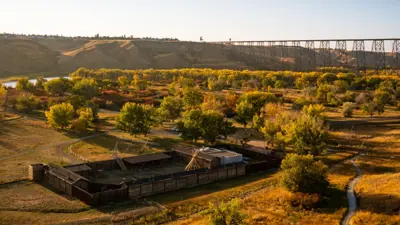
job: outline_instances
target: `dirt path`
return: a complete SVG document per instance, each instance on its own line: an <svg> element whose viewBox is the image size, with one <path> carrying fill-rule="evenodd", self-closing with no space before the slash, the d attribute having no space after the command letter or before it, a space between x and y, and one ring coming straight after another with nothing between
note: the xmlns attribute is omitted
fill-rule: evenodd
<svg viewBox="0 0 400 225"><path fill-rule="evenodd" d="M348 225L351 219L355 213L357 209L357 200L354 192L354 188L360 178L362 174L361 170L360 169L356 164L354 161L358 156L356 156L350 160L353 165L356 169L357 173L356 177L352 179L349 183L347 190L348 206L348 210L347 214L344 218L341 224L344 225Z"/></svg>

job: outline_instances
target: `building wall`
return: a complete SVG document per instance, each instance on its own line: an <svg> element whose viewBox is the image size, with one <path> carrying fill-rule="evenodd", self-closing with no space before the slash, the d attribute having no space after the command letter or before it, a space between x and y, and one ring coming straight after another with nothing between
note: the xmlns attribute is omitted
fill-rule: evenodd
<svg viewBox="0 0 400 225"><path fill-rule="evenodd" d="M28 170L28 178L33 181L41 181L43 179L44 173L44 167L46 167L42 164L31 164L33 165L29 165Z"/></svg>

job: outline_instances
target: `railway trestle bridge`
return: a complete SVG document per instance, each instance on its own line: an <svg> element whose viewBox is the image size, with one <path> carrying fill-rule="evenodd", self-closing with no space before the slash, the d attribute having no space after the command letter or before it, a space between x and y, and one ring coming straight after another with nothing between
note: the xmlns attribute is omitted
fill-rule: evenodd
<svg viewBox="0 0 400 225"><path fill-rule="evenodd" d="M258 41L237 41L209 42L220 47L222 51L237 55L242 60L251 64L269 64L279 62L287 65L287 69L303 71L312 70L318 67L324 67L339 66L353 69L358 71L368 68L380 70L389 68L397 70L400 70L400 38L377 38L375 39L328 39L306 40L280 40ZM392 51L385 51L389 43Z"/></svg>

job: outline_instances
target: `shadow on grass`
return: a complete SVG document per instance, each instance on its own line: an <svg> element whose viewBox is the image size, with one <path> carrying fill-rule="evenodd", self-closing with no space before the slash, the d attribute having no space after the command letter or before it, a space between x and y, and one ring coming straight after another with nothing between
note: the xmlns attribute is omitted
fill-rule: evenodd
<svg viewBox="0 0 400 225"><path fill-rule="evenodd" d="M391 173L395 173L396 171L396 169L392 167L382 166L369 164L367 163L360 163L359 161L358 165L361 169L363 171L368 173L369 174L374 174Z"/></svg>
<svg viewBox="0 0 400 225"><path fill-rule="evenodd" d="M336 187L329 187L326 194L325 195L317 205L317 208L325 212L333 213L337 211L338 209L347 207L347 200L346 191Z"/></svg>
<svg viewBox="0 0 400 225"><path fill-rule="evenodd" d="M37 184L50 191L56 194L62 198L68 201L76 201L82 203L82 206L78 208L70 209L60 206L60 208L55 208L43 209L39 212L46 213L74 213L85 212L91 210L95 210L106 214L133 210L141 207L148 206L145 202L141 201L134 200L130 200L115 202L109 202L108 204L104 205L95 206L87 205L75 198L67 195L63 192L59 190L44 182L37 183Z"/></svg>
<svg viewBox="0 0 400 225"><path fill-rule="evenodd" d="M393 194L361 194L363 195L358 197L359 206L360 210L389 215L393 215L394 214L398 215L400 212L400 198L397 196Z"/></svg>

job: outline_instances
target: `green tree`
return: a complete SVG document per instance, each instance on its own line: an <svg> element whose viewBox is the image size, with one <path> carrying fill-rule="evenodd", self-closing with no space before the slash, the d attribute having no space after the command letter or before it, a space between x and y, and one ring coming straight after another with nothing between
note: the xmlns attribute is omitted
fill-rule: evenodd
<svg viewBox="0 0 400 225"><path fill-rule="evenodd" d="M208 82L208 89L212 91L219 91L223 89L224 87L224 83L219 80L215 79L209 78L207 84Z"/></svg>
<svg viewBox="0 0 400 225"><path fill-rule="evenodd" d="M288 124L285 128L285 132L287 140L287 142L293 146L298 154L309 154L318 155L325 150L325 141L327 136L322 119L320 118L308 116L303 114L302 116Z"/></svg>
<svg viewBox="0 0 400 225"><path fill-rule="evenodd" d="M0 107L3 107L3 112L5 115L7 100L7 91L1 84L0 86Z"/></svg>
<svg viewBox="0 0 400 225"><path fill-rule="evenodd" d="M129 81L126 76L120 76L119 78L118 76L117 82L120 88L121 88L125 87L129 85Z"/></svg>
<svg viewBox="0 0 400 225"><path fill-rule="evenodd" d="M225 202L217 203L209 203L208 209L210 224L215 225L242 225L246 224L244 220L246 216L240 212L241 207L238 199L233 199L228 203L223 203Z"/></svg>
<svg viewBox="0 0 400 225"><path fill-rule="evenodd" d="M163 101L161 102L160 107L163 110L168 112L168 114L166 117L166 119L171 120L177 119L180 115L183 109L183 102L181 98L172 96L166 96L168 97L164 97Z"/></svg>
<svg viewBox="0 0 400 225"><path fill-rule="evenodd" d="M230 134L235 132L235 128L233 127L232 123L224 119L224 115L219 112L211 110L203 111L199 109L191 109L184 112L182 119L178 124L178 128L182 131L182 138L190 140L194 140L196 142L201 136L205 141L205 142L210 144L215 143L217 137L220 135L226 136Z"/></svg>
<svg viewBox="0 0 400 225"><path fill-rule="evenodd" d="M58 78L60 79L54 79L50 80L45 83L44 88L46 92L59 95L62 95L69 90L69 85L64 79Z"/></svg>
<svg viewBox="0 0 400 225"><path fill-rule="evenodd" d="M146 80L138 79L140 78L136 77L135 78L132 82L133 87L137 90L146 90L149 85L149 82Z"/></svg>
<svg viewBox="0 0 400 225"><path fill-rule="evenodd" d="M239 103L244 102L245 102L249 103L252 107L254 113L260 113L261 110L266 103L273 103L277 102L277 99L275 95L271 93L267 92L252 91L254 92L249 92L242 94L238 100ZM252 114L251 119L253 116Z"/></svg>
<svg viewBox="0 0 400 225"><path fill-rule="evenodd" d="M73 92L78 95L85 97L86 99L90 99L98 94L98 90L96 82L94 79L88 79L84 78L83 80L77 81L73 87Z"/></svg>
<svg viewBox="0 0 400 225"><path fill-rule="evenodd" d="M224 135L225 137L229 134L235 131L231 122L227 121L224 120L224 116L220 113L216 111L210 110L208 110L203 112L201 118L200 127L201 135L206 142L209 143L215 143L216 139L219 135Z"/></svg>
<svg viewBox="0 0 400 225"><path fill-rule="evenodd" d="M251 104L246 101L240 101L236 106L236 114L235 119L236 121L244 126L245 129L248 123L248 122L252 120L253 116L255 113L255 109L254 109L252 104Z"/></svg>
<svg viewBox="0 0 400 225"><path fill-rule="evenodd" d="M219 134L223 136L224 136L225 140L229 134L233 134L236 133L236 127L234 126L233 125L230 121L224 120L220 126L222 127L219 127Z"/></svg>
<svg viewBox="0 0 400 225"><path fill-rule="evenodd" d="M25 113L29 113L36 109L38 105L38 101L36 97L35 96L30 94L26 95L24 94L16 99L15 106L14 106L17 111L20 112Z"/></svg>
<svg viewBox="0 0 400 225"><path fill-rule="evenodd" d="M36 88L40 89L44 89L44 84L48 81L42 77L37 77L36 80L36 85L35 83Z"/></svg>
<svg viewBox="0 0 400 225"><path fill-rule="evenodd" d="M123 106L117 119L117 128L118 128L132 135L144 134L146 136L150 132L152 127L156 124L157 120L156 116L156 112L153 106L141 104L132 103L128 102Z"/></svg>
<svg viewBox="0 0 400 225"><path fill-rule="evenodd" d="M77 114L80 116L72 122L71 129L75 131L83 131L87 130L88 127L91 126L94 119L92 110L91 108L83 107L77 111Z"/></svg>
<svg viewBox="0 0 400 225"><path fill-rule="evenodd" d="M287 189L292 192L315 193L321 193L325 191L329 185L327 177L328 167L320 161L315 161L313 155L303 155L289 154L282 160L281 167L283 174L281 181L282 185Z"/></svg>
<svg viewBox="0 0 400 225"><path fill-rule="evenodd" d="M194 107L198 106L202 103L203 99L203 95L199 88L188 88L184 90L183 95L183 101L185 106L188 107Z"/></svg>
<svg viewBox="0 0 400 225"><path fill-rule="evenodd" d="M319 104L312 104L307 106L307 105L302 108L302 112L303 114L308 116L317 118L324 119L325 117L324 113L326 110L324 106Z"/></svg>
<svg viewBox="0 0 400 225"><path fill-rule="evenodd" d="M202 134L201 129L202 116L203 114L201 110L197 109L191 109L184 112L183 111L182 117L182 121L178 122L177 126L182 133L182 137L183 139L192 140L195 142L200 138Z"/></svg>
<svg viewBox="0 0 400 225"><path fill-rule="evenodd" d="M17 80L16 89L19 90L31 90L33 86L33 84L28 81L30 80L26 77L22 78L20 78Z"/></svg>
<svg viewBox="0 0 400 225"><path fill-rule="evenodd" d="M163 127L163 123L169 119L169 113L167 109L163 108L160 107L155 110L155 112L156 118L159 124L160 123Z"/></svg>
<svg viewBox="0 0 400 225"><path fill-rule="evenodd" d="M58 128L59 127L63 130L65 130L72 122L74 115L75 112L73 106L69 103L60 103L62 104L57 104L50 107L50 110L45 112L45 114L47 118L48 123L54 128Z"/></svg>
<svg viewBox="0 0 400 225"><path fill-rule="evenodd" d="M216 96L212 94L209 94L205 96L202 105L201 103L201 108L203 111L212 110L220 112L222 111L222 107L223 107L222 103L218 100L217 100Z"/></svg>
<svg viewBox="0 0 400 225"><path fill-rule="evenodd" d="M276 141L278 138L278 132L280 132L280 129L279 124L273 121L265 120L263 126L262 128L261 126L261 131L264 135L266 141L266 145L269 145L273 147L276 143Z"/></svg>

